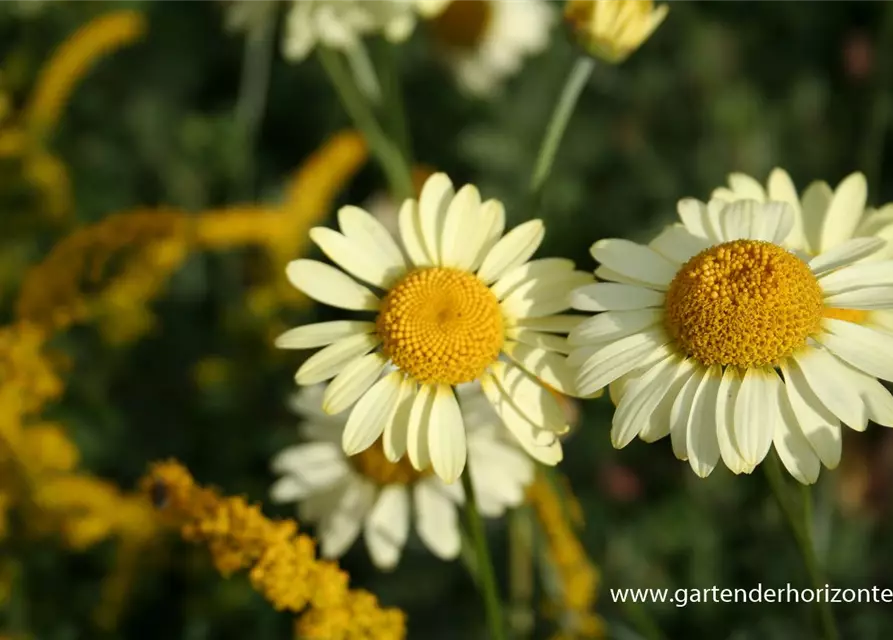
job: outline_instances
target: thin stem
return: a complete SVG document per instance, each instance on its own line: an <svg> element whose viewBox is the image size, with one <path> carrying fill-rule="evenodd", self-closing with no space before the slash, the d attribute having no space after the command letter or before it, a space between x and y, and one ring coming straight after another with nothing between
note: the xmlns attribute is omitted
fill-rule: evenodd
<svg viewBox="0 0 893 640"><path fill-rule="evenodd" d="M515 638L526 638L532 633L535 622L532 603L534 591L534 531L533 514L529 508L522 507L512 511L508 517L510 559L509 563L510 577L509 582L511 605L509 613L509 624Z"/></svg>
<svg viewBox="0 0 893 640"><path fill-rule="evenodd" d="M372 110L362 93L357 87L341 56L336 52L320 47L317 52L321 62L345 109L355 125L361 132L385 174L394 197L400 200L413 197L413 187L410 169L399 149L387 136L376 119Z"/></svg>
<svg viewBox="0 0 893 640"><path fill-rule="evenodd" d="M568 76L554 109L546 129L540 148L530 183L530 196L534 206L538 207L544 185L550 174L555 157L559 146L582 91L593 71L595 63L591 57L581 56L575 63Z"/></svg>
<svg viewBox="0 0 893 640"><path fill-rule="evenodd" d="M811 538L812 501L810 487L803 484L801 495L802 503L799 516L791 502L785 486L785 482L778 459L775 455L769 455L762 465L776 500L786 519L799 550L812 586L815 590L824 589L825 585ZM815 600L823 633L825 640L839 640L839 636L829 603L817 597Z"/></svg>
<svg viewBox="0 0 893 640"><path fill-rule="evenodd" d="M875 184L881 168L884 143L884 135L888 125L893 105L889 90L889 86L891 71L891 64L887 55L877 55L877 66L875 71L874 96L868 119L868 124L862 146L859 161L859 165L864 173L869 185ZM883 16L883 22L878 36L876 50L880 53L881 49L893 40L893 7L887 6Z"/></svg>
<svg viewBox="0 0 893 640"><path fill-rule="evenodd" d="M479 584L483 592L487 620L490 631L490 640L504 640L505 636L501 600L496 582L495 575L486 539L483 522L477 508L476 499L467 463L466 468L462 476L462 483L465 494L465 505L471 539L476 553Z"/></svg>
<svg viewBox="0 0 893 640"><path fill-rule="evenodd" d="M245 172L244 183L247 196L253 196L256 165L254 158L258 138L266 107L275 41L274 36L277 12L277 4L271 3L266 9L260 20L253 24L246 37L238 100L236 107L236 118L241 128L242 140L246 154L250 159Z"/></svg>
<svg viewBox="0 0 893 640"><path fill-rule="evenodd" d="M412 146L406 118L397 55L398 47L389 42L379 42L380 77L384 95L384 114L390 134L400 149L404 157L411 166L413 161Z"/></svg>

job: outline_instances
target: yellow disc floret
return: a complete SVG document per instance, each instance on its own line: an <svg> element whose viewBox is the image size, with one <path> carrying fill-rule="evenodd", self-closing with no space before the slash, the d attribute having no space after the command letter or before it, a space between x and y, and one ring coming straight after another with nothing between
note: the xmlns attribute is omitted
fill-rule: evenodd
<svg viewBox="0 0 893 640"><path fill-rule="evenodd" d="M807 337L819 330L824 310L821 288L808 265L793 254L772 243L750 240L737 240L712 247L691 258L679 271L670 285L666 298L666 327L683 351L705 366L717 364L744 367L775 365L806 343Z"/></svg>
<svg viewBox="0 0 893 640"><path fill-rule="evenodd" d="M503 318L497 298L474 274L452 268L427 268L412 272L391 289L383 301L376 325L385 353L397 367L421 383L457 385L475 380L498 358L504 339Z"/></svg>
<svg viewBox="0 0 893 640"><path fill-rule="evenodd" d="M374 445L355 455L348 458L349 462L353 465L357 472L364 476L379 486L398 484L404 485L411 484L432 472L430 468L422 472L415 470L407 457L403 457L395 463L388 460L385 455L380 439Z"/></svg>
<svg viewBox="0 0 893 640"><path fill-rule="evenodd" d="M441 14L431 21L431 25L435 39L441 44L451 48L467 50L476 48L484 38L491 23L493 10L490 0L462 0L450 2Z"/></svg>

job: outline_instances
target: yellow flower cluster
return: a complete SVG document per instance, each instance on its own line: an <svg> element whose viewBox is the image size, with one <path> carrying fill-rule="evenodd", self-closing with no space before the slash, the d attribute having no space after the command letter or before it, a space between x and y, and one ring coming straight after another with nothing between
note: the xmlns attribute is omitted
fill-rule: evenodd
<svg viewBox="0 0 893 640"><path fill-rule="evenodd" d="M154 464L142 484L167 522L178 528L184 540L206 544L217 569L225 576L247 568L251 585L278 609L303 614L296 623L296 630L303 638L325 638L329 640L369 639L396 640L405 637L405 616L398 609L382 609L373 595L362 590L348 590L348 576L335 563L317 560L314 540L298 532L294 520L276 521L265 518L258 505L249 504L243 497L224 497L214 490L197 485L186 468L176 462L163 462Z"/></svg>
<svg viewBox="0 0 893 640"><path fill-rule="evenodd" d="M528 489L527 498L536 514L546 538L548 549L548 559L557 572L560 581L561 601L553 603L561 612L561 632L553 640L569 638L604 638L604 627L601 618L593 612L599 580L599 572L591 563L569 520L566 508L555 488L541 471ZM573 499L569 504L577 506ZM576 520L572 511L570 515Z"/></svg>

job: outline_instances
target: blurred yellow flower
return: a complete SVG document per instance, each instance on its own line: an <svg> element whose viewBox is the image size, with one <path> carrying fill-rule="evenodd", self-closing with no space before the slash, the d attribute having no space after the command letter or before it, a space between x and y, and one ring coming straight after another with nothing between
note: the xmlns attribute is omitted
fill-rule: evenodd
<svg viewBox="0 0 893 640"><path fill-rule="evenodd" d="M622 62L646 41L666 17L669 7L666 3L656 8L651 0L568 0L565 9L565 18L577 39L592 55L614 64Z"/></svg>

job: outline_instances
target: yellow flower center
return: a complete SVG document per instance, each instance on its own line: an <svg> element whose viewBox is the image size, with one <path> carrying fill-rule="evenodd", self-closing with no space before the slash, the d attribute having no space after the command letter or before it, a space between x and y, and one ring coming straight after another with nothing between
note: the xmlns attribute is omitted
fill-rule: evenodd
<svg viewBox="0 0 893 640"><path fill-rule="evenodd" d="M350 463L354 466L357 472L366 477L379 486L398 484L408 485L431 473L430 469L420 472L415 470L406 456L402 457L398 462L394 463L388 460L385 455L380 438L374 445L349 458Z"/></svg>
<svg viewBox="0 0 893 640"><path fill-rule="evenodd" d="M489 0L455 0L447 6L445 10L432 21L433 32L436 39L442 44L451 48L466 49L475 49L483 39L491 22L493 9Z"/></svg>
<svg viewBox="0 0 893 640"><path fill-rule="evenodd" d="M437 267L413 271L391 289L383 301L376 323L385 353L397 367L421 383L457 385L475 380L498 358L504 337L502 313L497 298L475 275L458 269Z"/></svg>
<svg viewBox="0 0 893 640"><path fill-rule="evenodd" d="M670 285L666 298L666 327L684 352L706 366L717 364L744 367L775 365L806 343L807 337L819 330L824 308L820 286L807 264L793 254L774 244L751 240L737 240L712 247L691 258L680 270Z"/></svg>

